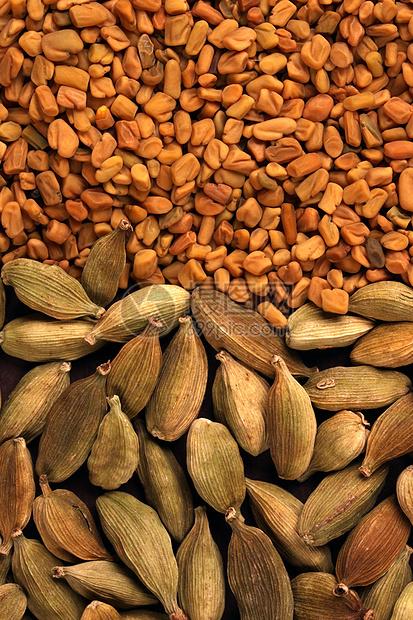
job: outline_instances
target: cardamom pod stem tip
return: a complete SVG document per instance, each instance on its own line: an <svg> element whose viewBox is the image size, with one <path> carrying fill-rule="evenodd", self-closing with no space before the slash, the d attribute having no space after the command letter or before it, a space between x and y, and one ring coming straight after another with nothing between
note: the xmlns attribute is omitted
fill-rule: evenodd
<svg viewBox="0 0 413 620"><path fill-rule="evenodd" d="M104 363L97 367L97 371L103 376L107 375L110 372L111 368L110 360L109 359L107 363Z"/></svg>
<svg viewBox="0 0 413 620"><path fill-rule="evenodd" d="M128 220L124 219L119 221L118 228L122 230L127 230L132 229L132 226Z"/></svg>
<svg viewBox="0 0 413 620"><path fill-rule="evenodd" d="M71 369L71 362L62 362L59 368L62 372L69 372Z"/></svg>
<svg viewBox="0 0 413 620"><path fill-rule="evenodd" d="M359 469L360 473L365 477L369 477L371 476L371 472L369 468L361 466Z"/></svg>
<svg viewBox="0 0 413 620"><path fill-rule="evenodd" d="M41 488L42 493L44 497L49 497L52 495L52 491L49 485L47 475L42 474L39 478L39 484Z"/></svg>
<svg viewBox="0 0 413 620"><path fill-rule="evenodd" d="M52 574L53 578L60 579L58 578L63 578L65 574L64 567L53 567L52 570Z"/></svg>
<svg viewBox="0 0 413 620"><path fill-rule="evenodd" d="M340 583L334 588L333 593L334 595L340 597L345 596L348 594L349 590L348 586L342 583Z"/></svg>

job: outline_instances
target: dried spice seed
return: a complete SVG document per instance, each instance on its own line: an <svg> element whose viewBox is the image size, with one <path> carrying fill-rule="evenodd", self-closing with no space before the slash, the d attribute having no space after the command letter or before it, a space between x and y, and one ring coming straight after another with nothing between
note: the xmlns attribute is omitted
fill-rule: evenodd
<svg viewBox="0 0 413 620"><path fill-rule="evenodd" d="M117 563L104 560L96 560L70 566L58 566L53 568L53 577L57 579L65 579L72 589L80 595L89 600L97 599L121 609L133 608L136 606L156 604L157 600L136 578L134 574L127 568Z"/></svg>
<svg viewBox="0 0 413 620"><path fill-rule="evenodd" d="M238 515L246 493L246 487L244 475L244 467L237 444L226 427L219 423L203 418L199 418L192 423L187 438L187 467L197 492L214 509L223 514L230 508L236 511Z"/></svg>
<svg viewBox="0 0 413 620"><path fill-rule="evenodd" d="M309 466L313 453L317 427L316 417L309 397L306 391L291 374L284 360L278 356L274 356L271 361L276 373L275 380L268 393L267 416L268 434L271 456L279 477L289 480L295 480L304 473Z"/></svg>
<svg viewBox="0 0 413 620"><path fill-rule="evenodd" d="M269 384L250 368L238 362L225 351L220 351L215 357L222 363L215 375L212 391L214 414L217 421L227 425L242 448L247 452L255 456L268 449L268 443L266 419L266 406L269 388Z"/></svg>
<svg viewBox="0 0 413 620"><path fill-rule="evenodd" d="M60 559L70 562L75 562L79 559L87 560L104 559L111 560L111 556L104 547L90 511L85 504L73 492L63 489L51 490L46 476L41 476L39 482L42 493L33 503L33 519L45 546L51 553Z"/></svg>
<svg viewBox="0 0 413 620"><path fill-rule="evenodd" d="M205 507L197 507L195 511L195 520L194 525L181 544L176 555L179 573L178 590L180 604L191 620L202 620L206 617L210 620L220 620L223 614L225 605L225 582L223 561L219 550L211 535Z"/></svg>
<svg viewBox="0 0 413 620"><path fill-rule="evenodd" d="M338 584L334 589L334 594L341 596L347 595L349 588L355 586L366 586L376 581L388 571L406 544L410 533L410 523L398 505L394 495L380 502L370 513L364 516L347 538L338 555L336 566L336 572Z"/></svg>
<svg viewBox="0 0 413 620"><path fill-rule="evenodd" d="M254 517L258 525L271 539L282 557L298 568L324 572L333 572L333 566L330 551L327 546L311 547L305 543L298 533L299 516L303 508L303 503L287 491L276 485L246 478L247 492Z"/></svg>
<svg viewBox="0 0 413 620"><path fill-rule="evenodd" d="M19 436L23 437L27 443L39 435L43 430L48 413L54 401L70 384L69 373L71 369L70 362L54 362L35 367L24 375L2 406L0 416L0 442Z"/></svg>
<svg viewBox="0 0 413 620"><path fill-rule="evenodd" d="M377 498L384 485L388 472L388 468L384 466L375 472L372 477L365 479L360 475L358 469L360 463L355 463L341 471L330 474L323 479L307 499L298 520L298 533L308 545L323 545L343 534L355 526L359 521L361 516L365 515L374 505Z"/></svg>
<svg viewBox="0 0 413 620"><path fill-rule="evenodd" d="M13 287L18 298L27 306L35 310L57 319L68 320L86 316L97 318L101 317L105 310L90 300L81 285L63 270L53 265L42 264L30 259L19 258L4 265L1 274L2 279L5 284Z"/></svg>
<svg viewBox="0 0 413 620"><path fill-rule="evenodd" d="M139 459L137 469L137 473L142 484L148 504L154 507L172 539L179 542L183 540L192 526L194 518L194 513L192 495L184 471L169 448L152 437L146 430L143 421L136 419L134 424L139 441Z"/></svg>
<svg viewBox="0 0 413 620"><path fill-rule="evenodd" d="M145 416L147 429L153 436L166 441L174 441L184 434L198 414L204 398L208 374L208 366L206 353L202 342L197 333L191 317L187 316L179 318L179 328L163 355L161 368L157 384L146 407Z"/></svg>

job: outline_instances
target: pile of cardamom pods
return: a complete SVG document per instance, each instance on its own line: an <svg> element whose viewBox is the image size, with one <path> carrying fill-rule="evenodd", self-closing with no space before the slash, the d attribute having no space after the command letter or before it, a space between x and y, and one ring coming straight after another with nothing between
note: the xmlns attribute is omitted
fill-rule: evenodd
<svg viewBox="0 0 413 620"><path fill-rule="evenodd" d="M58 267L23 258L6 263L1 271L2 280L33 313L8 321L0 334L2 352L34 364L9 394L0 412L0 620L154 620L168 617L172 620L355 620L410 620L413 616L413 584L408 541L413 520L413 465L400 472L395 494L381 497L392 460L413 452L413 395L410 377L395 369L413 363L413 290L398 282L376 282L353 293L348 315L329 315L309 302L290 315L285 336L279 334L253 309L240 306L215 289L198 287L192 294L174 285L154 285L133 291L113 303L125 260L124 237L116 231L95 242L79 283ZM308 367L297 352L335 348L351 346L350 365L320 369ZM71 363L111 343L120 343L114 359L100 364L92 375L70 382ZM96 501L97 525L87 505L71 491L61 487L86 463L90 484L101 489ZM245 477L244 464L268 450L271 458L270 482ZM231 536L224 560L209 527L215 512ZM297 497L300 484L314 474L318 481L303 504ZM208 392L208 378L213 379L211 419L198 417ZM227 582L235 598L240 614L225 613ZM186 465L178 462L169 443L185 441ZM214 349L220 366L212 378L205 347ZM120 487L141 481L145 502ZM38 539L27 538L22 531L33 518ZM0 324L4 324L6 295L0 284ZM34 466L27 444L37 438ZM163 352L159 338L175 330ZM295 495L285 489L285 482L294 485ZM365 415L375 417L370 431ZM337 556L332 547L342 535ZM147 611L148 605L165 612Z"/></svg>

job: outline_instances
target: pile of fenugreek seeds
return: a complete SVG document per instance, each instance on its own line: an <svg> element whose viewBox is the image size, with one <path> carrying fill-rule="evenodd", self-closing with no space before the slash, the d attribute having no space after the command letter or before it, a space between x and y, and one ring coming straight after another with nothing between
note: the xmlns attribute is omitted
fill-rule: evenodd
<svg viewBox="0 0 413 620"><path fill-rule="evenodd" d="M409 542L413 512L413 372L413 298L413 2L386 0L194 0L0 0L0 386L4 398L0 413L0 620L413 620L413 580Z"/></svg>

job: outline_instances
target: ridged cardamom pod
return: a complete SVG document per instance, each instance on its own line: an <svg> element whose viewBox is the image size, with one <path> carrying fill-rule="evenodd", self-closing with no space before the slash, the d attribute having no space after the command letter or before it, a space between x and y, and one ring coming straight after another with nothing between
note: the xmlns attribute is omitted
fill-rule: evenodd
<svg viewBox="0 0 413 620"><path fill-rule="evenodd" d="M179 601L182 608L191 620L220 620L223 614L225 605L225 582L223 562L219 549L211 535L205 507L196 507L195 512L195 522L192 528L179 548L176 556L178 565L179 574L178 587Z"/></svg>
<svg viewBox="0 0 413 620"><path fill-rule="evenodd" d="M11 393L1 408L0 417L0 443L10 438L21 436L28 443L40 434L44 427L47 415L54 401L70 384L69 372L71 368L70 362L52 362L34 368L26 373Z"/></svg>
<svg viewBox="0 0 413 620"><path fill-rule="evenodd" d="M360 595L363 605L368 608L373 608L376 616L376 620L390 620L394 606L398 598L405 587L412 579L412 572L409 564L409 560L412 553L412 549L406 546L396 559L388 571L378 580L373 584L364 588Z"/></svg>
<svg viewBox="0 0 413 620"><path fill-rule="evenodd" d="M122 620L167 620L168 616L162 613L143 610L132 610L130 611L120 613Z"/></svg>
<svg viewBox="0 0 413 620"><path fill-rule="evenodd" d="M221 363L216 373L212 391L214 414L217 421L227 425L241 447L247 452L255 456L269 448L266 424L266 407L268 396L269 384L251 369L236 360L226 351L221 351L215 356Z"/></svg>
<svg viewBox="0 0 413 620"><path fill-rule="evenodd" d="M267 425L271 456L279 477L288 480L295 480L305 472L308 467L312 457L317 429L316 417L309 396L305 390L292 375L283 359L275 355L272 359L272 363L276 372L276 376L268 394L267 415Z"/></svg>
<svg viewBox="0 0 413 620"><path fill-rule="evenodd" d="M139 460L137 468L138 475L143 486L147 503L157 511L162 522L173 540L178 542L182 541L192 526L194 519L194 513L192 495L184 471L169 448L155 440L146 430L144 422L138 419L134 422L139 441Z"/></svg>
<svg viewBox="0 0 413 620"><path fill-rule="evenodd" d="M308 302L293 312L288 318L285 342L290 348L298 350L309 350L334 347L343 347L351 345L359 338L371 330L374 326L374 322L363 317L353 316L349 314L339 315L325 312L313 303Z"/></svg>
<svg viewBox="0 0 413 620"><path fill-rule="evenodd" d="M4 287L3 282L4 281L0 280L0 330L3 326L5 318L6 300Z"/></svg>
<svg viewBox="0 0 413 620"><path fill-rule="evenodd" d="M163 355L162 366L157 384L147 405L145 415L147 429L153 436L166 441L174 441L184 434L198 414L204 398L208 375L208 365L206 353L202 342L195 329L191 316L179 318L180 324L179 329L169 344Z"/></svg>
<svg viewBox="0 0 413 620"><path fill-rule="evenodd" d="M12 570L15 581L22 587L26 594L28 607L31 613L37 618L43 620L80 620L85 606L85 601L77 593L73 592L67 583L53 579L52 570L58 561L39 541L25 538L20 529L13 532L14 550L12 560Z"/></svg>
<svg viewBox="0 0 413 620"><path fill-rule="evenodd" d="M335 367L326 369L317 373L308 380L304 386L311 399L313 405L320 409L332 411L338 411L344 409L357 410L374 409L389 405L412 389L411 381L407 376L397 371L377 369L373 367L364 365L355 367Z"/></svg>
<svg viewBox="0 0 413 620"><path fill-rule="evenodd" d="M94 244L91 249L82 272L81 283L89 298L95 303L100 306L106 307L114 298L118 290L120 277L125 266L126 262L126 254L125 241L126 231L132 227L128 220L123 219L119 221L117 228L110 233L98 239Z"/></svg>
<svg viewBox="0 0 413 620"><path fill-rule="evenodd" d="M69 562L77 562L79 558L84 560L107 559L112 559L110 554L104 547L92 516L86 505L71 491L60 489L52 491L45 476L41 476L39 481L42 495L37 497L33 505L33 519L44 544L51 553L60 559Z"/></svg>
<svg viewBox="0 0 413 620"><path fill-rule="evenodd" d="M219 512L224 514L232 506L239 514L241 505L245 499L246 489L244 474L244 466L240 455L238 446L227 428L223 425L204 418L199 418L192 423L187 438L187 468L196 490L203 500Z"/></svg>
<svg viewBox="0 0 413 620"><path fill-rule="evenodd" d="M44 430L40 440L38 457L36 464L36 471L39 476L46 475L50 482L62 482L71 476L86 460L94 442L99 426L106 412L107 407L105 387L106 383L106 377L110 370L110 363L99 365L94 374L71 384L59 397L53 404L49 412Z"/></svg>
<svg viewBox="0 0 413 620"><path fill-rule="evenodd" d="M299 535L297 531L299 516L303 507L303 503L286 490L280 487L270 483L253 480L247 478L246 482L248 495L253 514L258 527L264 531L271 539L281 556L291 564L303 570L327 572L333 572L333 566L329 546L313 547L308 546Z"/></svg>
<svg viewBox="0 0 413 620"><path fill-rule="evenodd" d="M400 508L394 494L384 500L360 520L357 526L351 531L339 552L335 569L338 583L333 592L338 596L347 595L349 587L370 585L384 575L390 568L407 543L411 528L409 521Z"/></svg>
<svg viewBox="0 0 413 620"><path fill-rule="evenodd" d="M56 319L67 320L88 316L100 318L106 310L90 300L81 284L57 265L50 265L31 259L19 258L5 264L2 269L1 276L4 284L12 286L17 296L25 305L34 310L40 312Z"/></svg>
<svg viewBox="0 0 413 620"><path fill-rule="evenodd" d="M118 395L107 398L110 409L101 422L87 462L90 482L96 486L100 486L106 490L113 490L118 488L129 480L135 471L139 457L139 446L137 436L130 420L122 410ZM116 449L108 449L111 445Z"/></svg>
<svg viewBox="0 0 413 620"><path fill-rule="evenodd" d="M25 613L27 606L27 598L21 587L14 583L8 583L0 586L0 616L1 620L21 620Z"/></svg>
<svg viewBox="0 0 413 620"><path fill-rule="evenodd" d="M413 620L413 583L408 583L397 600L392 613L391 620Z"/></svg>
<svg viewBox="0 0 413 620"><path fill-rule="evenodd" d="M19 437L8 440L0 446L0 532L4 544L8 543L14 529L24 529L31 517L33 503L35 496L35 486L32 461L30 453L23 438Z"/></svg>
<svg viewBox="0 0 413 620"><path fill-rule="evenodd" d="M157 604L157 600L138 580L134 574L122 565L109 561L102 560L87 562L71 566L59 566L53 568L53 577L57 579L65 579L72 589L80 595L90 600L97 599L118 608L125 609L146 605Z"/></svg>
<svg viewBox="0 0 413 620"><path fill-rule="evenodd" d="M121 617L118 611L112 606L100 601L92 601L85 609L81 617L81 620L121 620Z"/></svg>
<svg viewBox="0 0 413 620"><path fill-rule="evenodd" d="M307 377L311 376L314 370L306 367L297 354L287 348L282 338L276 334L268 322L254 310L243 307L231 300L227 295L215 290L198 287L192 294L191 299L192 312L208 343L217 351L224 349L239 360L268 377L273 378L275 373L270 361L272 356L276 354L283 357L292 374Z"/></svg>
<svg viewBox="0 0 413 620"><path fill-rule="evenodd" d="M111 371L107 380L107 391L109 395L117 394L121 401L123 410L130 419L138 415L145 407L156 385L162 364L162 352L159 340L159 334L161 327L161 323L155 319L150 319L148 325L141 334L124 345L111 363Z"/></svg>
<svg viewBox="0 0 413 620"><path fill-rule="evenodd" d="M410 521L413 525L413 466L409 466L405 469L404 469L398 477L396 485L396 492L399 505Z"/></svg>
<svg viewBox="0 0 413 620"><path fill-rule="evenodd" d="M190 295L184 288L173 285L152 285L133 292L112 305L87 336L86 341L93 346L99 340L118 342L127 342L140 333L147 325L148 320L152 317L159 319L162 324L161 335L167 334L178 325L178 319L189 311Z"/></svg>
<svg viewBox="0 0 413 620"><path fill-rule="evenodd" d="M351 361L356 364L368 364L377 367L396 368L413 363L413 322L400 322L379 325L373 329L370 333L362 337L355 345L350 355Z"/></svg>
<svg viewBox="0 0 413 620"><path fill-rule="evenodd" d="M82 319L63 321L54 319L35 313L15 319L6 324L0 334L0 344L4 353L13 357L32 362L42 362L59 361L64 359L73 361L101 348L106 343L102 342L96 343L92 348L84 339L96 322L88 319Z"/></svg>
<svg viewBox="0 0 413 620"><path fill-rule="evenodd" d="M333 575L321 572L311 572L300 574L291 581L294 598L294 616L295 620L374 620L375 616L374 611L366 609L355 591L349 590L347 596L341 598L334 595L332 590L337 586L337 581Z"/></svg>
<svg viewBox="0 0 413 620"><path fill-rule="evenodd" d="M351 295L349 302L349 311L373 319L384 321L413 321L413 292L412 288L400 282L394 281L382 281L373 283L367 286L357 290Z"/></svg>
<svg viewBox="0 0 413 620"><path fill-rule="evenodd" d="M384 463L406 454L413 450L413 426L411 421L411 417L413 405L413 393L409 393L396 401L379 416L373 425L367 441L366 453L360 471L364 476L368 476Z"/></svg>
<svg viewBox="0 0 413 620"><path fill-rule="evenodd" d="M305 473L297 479L301 482L307 480L312 474L319 471L326 472L342 470L363 452L367 441L369 424L365 419L362 413L344 410L337 413L320 424L317 431L314 448L314 452L309 466Z"/></svg>
<svg viewBox="0 0 413 620"><path fill-rule="evenodd" d="M171 620L189 620L177 604L178 570L177 564L174 556L170 537L159 518L155 510L127 493L116 491L111 491L99 497L96 502L98 512L104 532L110 541L120 559L138 576L141 581L162 603Z"/></svg>
<svg viewBox="0 0 413 620"><path fill-rule="evenodd" d="M245 524L236 516L236 512L231 507L227 512L225 518L231 527L232 533L228 549L227 575L230 587L237 601L240 613L241 620L292 620L294 603L289 577L282 560L268 536L259 529Z"/></svg>
<svg viewBox="0 0 413 620"><path fill-rule="evenodd" d="M373 506L385 482L389 467L384 466L375 472L372 477L367 479L360 476L358 469L360 462L348 466L343 470L330 474L324 478L306 500L298 521L298 533L308 545L323 545L345 533L355 526L359 521Z"/></svg>

